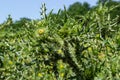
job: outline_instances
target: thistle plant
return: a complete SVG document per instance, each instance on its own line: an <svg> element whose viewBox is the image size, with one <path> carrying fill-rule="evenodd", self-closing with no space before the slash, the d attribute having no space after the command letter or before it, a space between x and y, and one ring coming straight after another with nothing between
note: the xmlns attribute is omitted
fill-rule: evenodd
<svg viewBox="0 0 120 80"><path fill-rule="evenodd" d="M120 78L120 35L120 26L118 23L118 18L111 19L111 15L109 14L109 10L106 4L101 4L92 11L90 11L84 16L77 17L81 19L77 19L71 18L65 11L65 18L61 18L59 14L60 14L60 11L57 15L53 16L52 14L47 14L50 16L46 16L46 9L45 4L43 4L41 10L41 14L43 17L43 19L39 21L38 20L34 20L27 22L26 22L22 25L17 25L14 23L11 25L9 24L10 27L5 27L5 24L1 24L0 27L2 27L0 30L0 79L3 80L58 80L119 80Z"/></svg>

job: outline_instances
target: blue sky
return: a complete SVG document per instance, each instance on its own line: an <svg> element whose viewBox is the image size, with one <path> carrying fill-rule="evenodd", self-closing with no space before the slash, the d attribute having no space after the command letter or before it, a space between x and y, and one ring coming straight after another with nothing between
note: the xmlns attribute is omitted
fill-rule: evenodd
<svg viewBox="0 0 120 80"><path fill-rule="evenodd" d="M68 6L72 4L77 1L82 2L80 3L87 2L91 5L92 5L92 6L96 4L97 0L0 0L0 23L4 22L10 13L11 17L12 15L13 20L19 20L20 18L25 17L33 19L40 19L40 8L42 3L46 3L47 10L47 14L50 10L54 9L54 12L57 12L59 8L63 9L64 4L68 9Z"/></svg>

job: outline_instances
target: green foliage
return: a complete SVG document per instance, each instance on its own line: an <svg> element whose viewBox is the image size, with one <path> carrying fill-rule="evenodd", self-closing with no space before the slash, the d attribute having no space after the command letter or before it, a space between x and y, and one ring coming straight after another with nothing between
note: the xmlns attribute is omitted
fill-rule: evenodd
<svg viewBox="0 0 120 80"><path fill-rule="evenodd" d="M111 11L109 12L111 15L112 20L113 19L115 18L113 17L120 16L120 1L119 2L113 1L111 1L108 3L107 4L108 7L113 7ZM119 24L120 22L120 17L118 18Z"/></svg>
<svg viewBox="0 0 120 80"><path fill-rule="evenodd" d="M42 20L30 20L24 19L20 21L13 23L8 24L6 23L12 20L8 18L8 21L0 25L0 79L3 80L119 80L120 78L120 36L119 38L120 32L120 25L116 23L118 23L118 17L112 19L109 10L112 10L113 7L107 7L107 5L99 4L100 5L96 7L94 11L89 11L86 15L82 16L80 16L77 20L69 16L66 11L64 15L66 17L62 18L59 16L61 12L61 11L54 15L50 13L47 17L43 11L44 15Z"/></svg>
<svg viewBox="0 0 120 80"><path fill-rule="evenodd" d="M90 9L90 5L86 2L85 2L82 4L78 2L75 3L71 5L70 6L67 11L68 11L69 15L73 17L74 16L75 17L79 15L85 15Z"/></svg>

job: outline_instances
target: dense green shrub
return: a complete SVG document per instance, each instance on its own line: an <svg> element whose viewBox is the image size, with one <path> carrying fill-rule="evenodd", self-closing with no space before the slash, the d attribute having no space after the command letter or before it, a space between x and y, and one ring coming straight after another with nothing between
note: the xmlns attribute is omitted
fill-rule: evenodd
<svg viewBox="0 0 120 80"><path fill-rule="evenodd" d="M119 35L120 33L119 24L117 24L118 17L111 19L111 16L108 11L113 9L108 9L107 5L99 4L100 5L94 9L96 10L92 11L89 11L85 16L81 16L76 21L73 17L72 19L66 12L66 16L64 19L59 17L59 15L54 17L50 14L47 16L44 14L45 15L42 20L29 20L17 25L17 24L13 23L13 22L9 15L8 20L4 23L0 25L0 79L5 80L66 80L119 80L120 78L120 39Z"/></svg>

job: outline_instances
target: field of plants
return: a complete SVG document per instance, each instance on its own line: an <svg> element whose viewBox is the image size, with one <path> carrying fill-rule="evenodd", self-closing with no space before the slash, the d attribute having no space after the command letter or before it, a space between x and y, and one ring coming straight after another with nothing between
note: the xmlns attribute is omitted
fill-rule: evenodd
<svg viewBox="0 0 120 80"><path fill-rule="evenodd" d="M0 80L120 80L120 20L119 16L114 17L116 18L111 18L110 12L115 9L115 6L107 7L104 3L104 6L101 2L94 10L90 10L86 15L82 16L77 16L77 18L73 18L68 15L65 9L63 17L59 16L62 11L59 11L56 15L52 15L52 12L47 15L45 13L45 6L42 7L43 11L42 11L41 15L43 15L43 19L39 20L24 20L20 23L19 21L15 23L9 15L7 21L1 24L0 25Z"/></svg>

